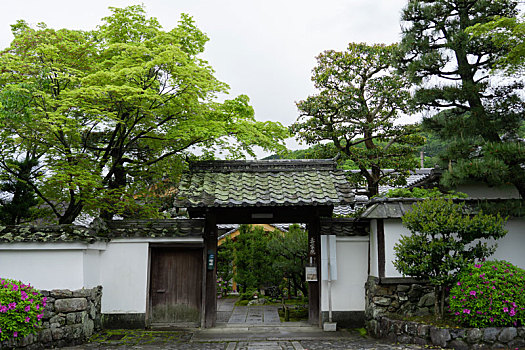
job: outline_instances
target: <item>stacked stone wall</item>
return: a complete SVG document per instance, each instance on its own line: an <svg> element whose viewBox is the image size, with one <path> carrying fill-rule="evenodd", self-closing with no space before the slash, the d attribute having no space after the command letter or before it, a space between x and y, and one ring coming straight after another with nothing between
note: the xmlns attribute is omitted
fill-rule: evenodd
<svg viewBox="0 0 525 350"><path fill-rule="evenodd" d="M394 343L413 344L424 346L434 346L449 349L465 350L472 349L525 349L525 327L458 328L441 328L414 322L399 320L393 320L383 315L378 322L375 336L381 338L388 340Z"/></svg>
<svg viewBox="0 0 525 350"><path fill-rule="evenodd" d="M394 314L404 316L423 316L431 314L433 309L435 298L433 287L423 283L399 283L379 284L379 278L370 276L365 287L365 317L368 328L374 329L377 322L383 315Z"/></svg>
<svg viewBox="0 0 525 350"><path fill-rule="evenodd" d="M47 298L47 304L44 310L42 327L36 334L28 336L24 338L7 341L0 343L0 349L13 349L17 348L32 349L37 349L70 346L83 343L97 331L101 329L101 308L102 286L91 289L82 289L73 291L64 289L47 291L44 290L40 293Z"/></svg>
<svg viewBox="0 0 525 350"><path fill-rule="evenodd" d="M411 321L399 320L399 316L424 316L432 313L435 298L432 286L423 283L411 283L407 280L396 283L381 283L377 277L369 277L365 287L366 291L365 324L368 331L372 336L385 339L394 343L415 344L425 346L435 346L450 349L466 350L471 349L525 349L525 327L457 328L442 328Z"/></svg>

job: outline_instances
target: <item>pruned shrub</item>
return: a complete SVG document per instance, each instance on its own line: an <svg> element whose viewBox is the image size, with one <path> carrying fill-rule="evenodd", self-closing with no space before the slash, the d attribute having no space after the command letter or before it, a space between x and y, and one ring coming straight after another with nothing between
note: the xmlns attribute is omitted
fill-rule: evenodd
<svg viewBox="0 0 525 350"><path fill-rule="evenodd" d="M46 298L41 296L41 294L29 284L25 284L20 281L0 278L0 340L2 341L14 338L21 338L30 334L34 334L40 326L44 308L46 305Z"/></svg>
<svg viewBox="0 0 525 350"><path fill-rule="evenodd" d="M458 276L458 280L450 292L450 308L457 321L470 327L525 326L525 270L515 266L505 261L487 261L471 265L462 271Z"/></svg>

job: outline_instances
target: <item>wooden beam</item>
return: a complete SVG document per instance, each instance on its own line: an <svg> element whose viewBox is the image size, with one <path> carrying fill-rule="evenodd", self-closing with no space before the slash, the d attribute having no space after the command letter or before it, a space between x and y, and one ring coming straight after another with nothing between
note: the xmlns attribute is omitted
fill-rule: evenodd
<svg viewBox="0 0 525 350"><path fill-rule="evenodd" d="M205 246L204 248L206 256L208 259L209 254L213 254L215 262L213 268L209 269L207 260L206 258L205 269L206 290L203 296L203 303L205 303L205 312L204 327L209 328L214 327L216 322L217 307L216 298L216 269L217 247L217 235L216 218L213 213L209 213L206 217L206 220L204 236Z"/></svg>
<svg viewBox="0 0 525 350"><path fill-rule="evenodd" d="M378 269L379 277L381 278L385 277L385 239L384 224L384 220L382 219L377 219L377 233L378 255Z"/></svg>
<svg viewBox="0 0 525 350"><path fill-rule="evenodd" d="M312 217L325 216L332 216L333 206L277 206L275 207L248 207L214 208L204 209L206 208L197 208L189 209L189 213L191 217L199 217L208 216L210 212L216 215L216 224L250 224L285 223L308 223Z"/></svg>

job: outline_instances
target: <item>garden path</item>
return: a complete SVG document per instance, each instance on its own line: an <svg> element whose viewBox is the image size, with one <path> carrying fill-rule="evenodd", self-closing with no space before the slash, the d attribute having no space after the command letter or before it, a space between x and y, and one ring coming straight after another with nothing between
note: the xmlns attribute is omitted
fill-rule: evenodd
<svg viewBox="0 0 525 350"><path fill-rule="evenodd" d="M248 325L252 326L263 325L267 326L274 325L278 325L281 323L279 318L277 305L262 305L240 306L234 306L237 299L226 298L217 300L217 325L226 324L229 326L244 326Z"/></svg>

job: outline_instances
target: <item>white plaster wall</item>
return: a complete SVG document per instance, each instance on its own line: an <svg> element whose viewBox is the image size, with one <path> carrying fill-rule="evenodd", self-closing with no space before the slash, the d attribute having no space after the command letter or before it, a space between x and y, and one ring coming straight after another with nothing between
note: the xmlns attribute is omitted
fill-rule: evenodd
<svg viewBox="0 0 525 350"><path fill-rule="evenodd" d="M402 225L401 219L385 219L384 222L385 248L385 277L403 277L402 274L397 271L393 264L393 260L395 259L394 246L399 240L402 235L411 235L410 231Z"/></svg>
<svg viewBox="0 0 525 350"><path fill-rule="evenodd" d="M505 260L515 265L525 269L525 218L513 218L507 222L506 227L505 227L508 231L507 235L497 241L497 251L488 259L492 260L495 259L501 260Z"/></svg>
<svg viewBox="0 0 525 350"><path fill-rule="evenodd" d="M369 237L337 237L337 257L338 279L332 282L332 311L363 311L365 308L365 285L368 274L368 253ZM322 281L321 288L321 307L322 311L328 311L328 281Z"/></svg>
<svg viewBox="0 0 525 350"><path fill-rule="evenodd" d="M59 250L55 249L49 250L25 250L15 249L3 250L9 245L2 245L0 248L0 277L16 279L26 283L30 283L38 289L68 289L75 290L83 287L83 250Z"/></svg>
<svg viewBox="0 0 525 350"><path fill-rule="evenodd" d="M525 268L525 219L521 218L512 218L507 223L505 227L508 231L506 236L496 241L497 245L497 249L495 253L487 259L492 260L506 260L522 268ZM411 235L410 231L402 225L401 220L385 220L385 244L386 264L385 273L386 277L402 277L402 275L397 271L392 263L395 257L393 248L394 244L398 242L401 235ZM491 240L488 242L492 243L495 241Z"/></svg>
<svg viewBox="0 0 525 350"><path fill-rule="evenodd" d="M149 243L145 241L117 240L108 243L106 250L101 253L100 258L100 280L103 287L102 306L102 313L145 313L146 309Z"/></svg>
<svg viewBox="0 0 525 350"><path fill-rule="evenodd" d="M483 183L466 184L457 186L455 190L461 192L468 194L470 198L482 198L487 199L508 198L512 198L517 199L521 198L515 186L510 185L494 187L490 187Z"/></svg>
<svg viewBox="0 0 525 350"><path fill-rule="evenodd" d="M378 256L377 233L377 220L373 219L370 223L370 276L379 277L378 260Z"/></svg>
<svg viewBox="0 0 525 350"><path fill-rule="evenodd" d="M83 265L84 287L87 288L93 288L97 286L101 285L100 276L100 254L101 254L99 250L87 250L83 252Z"/></svg>

